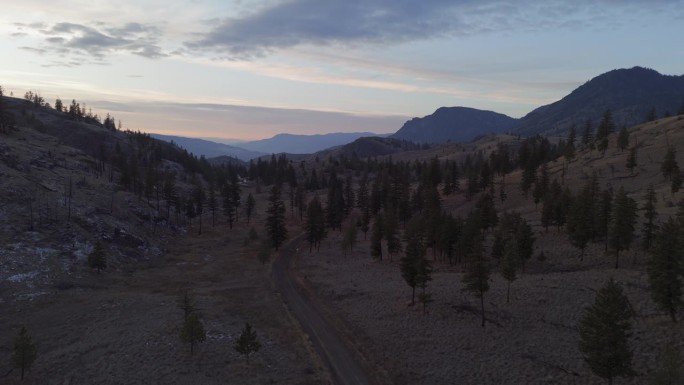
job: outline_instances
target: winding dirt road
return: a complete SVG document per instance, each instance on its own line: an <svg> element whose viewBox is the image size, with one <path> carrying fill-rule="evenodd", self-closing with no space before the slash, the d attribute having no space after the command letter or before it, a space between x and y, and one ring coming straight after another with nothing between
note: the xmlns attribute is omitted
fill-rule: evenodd
<svg viewBox="0 0 684 385"><path fill-rule="evenodd" d="M299 322L304 330L308 335L322 361L327 367L335 384L341 385L354 384L374 384L367 372L359 363L362 359L357 351L348 345L335 328L324 316L318 304L310 298L297 282L295 273L291 267L291 261L295 256L304 238L299 236L283 247L273 264L272 277L276 290L280 292L282 298L291 313Z"/></svg>

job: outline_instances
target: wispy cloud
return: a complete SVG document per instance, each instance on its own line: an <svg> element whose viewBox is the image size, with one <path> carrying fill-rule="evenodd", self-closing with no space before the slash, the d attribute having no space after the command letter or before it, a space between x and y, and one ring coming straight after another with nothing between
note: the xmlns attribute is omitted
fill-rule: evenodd
<svg viewBox="0 0 684 385"><path fill-rule="evenodd" d="M90 25L65 22L61 22L51 25L40 23L25 24L16 23L18 37L27 36L29 31L41 38L39 45L35 47L24 46L20 48L41 55L54 55L64 58L72 58L77 57L90 59L92 64L105 64L106 58L112 54L123 53L136 55L152 59L156 59L168 56L162 49L159 43L161 32L157 27L144 25L139 23L131 23L115 26L100 22L95 22ZM72 66L83 62L71 60L66 61L55 61L45 66Z"/></svg>
<svg viewBox="0 0 684 385"><path fill-rule="evenodd" d="M520 31L534 32L555 28L571 28L586 27L590 24L609 26L619 22L644 5L635 1L616 2L609 0L598 1L580 0L570 3L558 0L545 2L526 0L515 2L460 0L374 0L352 1L292 0L277 3L242 17L232 17L206 23L210 30L185 43L188 48L199 50L215 50L225 53L226 59L239 60L252 59L265 56L273 52L301 45L331 45L352 46L373 44L384 45L448 36L469 36L486 33ZM664 13L681 2L661 0L654 7L655 11ZM602 23L589 23L587 17L592 16Z"/></svg>

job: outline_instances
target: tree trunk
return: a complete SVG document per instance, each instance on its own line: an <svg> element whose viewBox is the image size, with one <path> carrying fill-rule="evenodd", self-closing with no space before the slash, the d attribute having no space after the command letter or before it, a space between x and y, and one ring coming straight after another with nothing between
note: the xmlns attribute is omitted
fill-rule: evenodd
<svg viewBox="0 0 684 385"><path fill-rule="evenodd" d="M670 310L670 315L674 323L677 323L676 312L675 308L673 306Z"/></svg>
<svg viewBox="0 0 684 385"><path fill-rule="evenodd" d="M616 249L616 254L615 265L615 269L618 269L619 267L618 263L619 259L619 249Z"/></svg>
<svg viewBox="0 0 684 385"><path fill-rule="evenodd" d="M415 286L412 286L412 300L411 305L415 304L414 303L415 295Z"/></svg>

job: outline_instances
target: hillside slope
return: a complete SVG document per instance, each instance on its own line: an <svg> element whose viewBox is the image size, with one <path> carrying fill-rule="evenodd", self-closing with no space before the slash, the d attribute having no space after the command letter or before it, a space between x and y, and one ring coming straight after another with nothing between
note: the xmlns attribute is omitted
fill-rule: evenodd
<svg viewBox="0 0 684 385"><path fill-rule="evenodd" d="M241 143L240 147L250 150L270 154L286 153L295 154L310 154L330 148L347 144L352 142L362 137L380 136L377 134L366 132L357 132L353 133L336 133L309 135L302 135L282 133L267 139Z"/></svg>
<svg viewBox="0 0 684 385"><path fill-rule="evenodd" d="M572 124L583 125L590 119L595 128L603 113L609 109L612 113L617 126L630 126L644 122L652 108L655 108L657 116L662 118L666 113L677 114L684 106L684 75L678 76L663 75L654 70L640 67L636 67L629 69L617 69L600 75L588 81L557 102L537 108L519 120L514 132L524 135L544 134L549 135L564 135Z"/></svg>

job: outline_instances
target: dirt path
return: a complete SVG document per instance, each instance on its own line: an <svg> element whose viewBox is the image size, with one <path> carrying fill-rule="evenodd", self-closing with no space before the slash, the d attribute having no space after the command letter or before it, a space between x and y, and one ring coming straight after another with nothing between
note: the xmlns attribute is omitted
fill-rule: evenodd
<svg viewBox="0 0 684 385"><path fill-rule="evenodd" d="M304 237L300 236L285 246L273 264L272 277L275 287L280 293L283 300L287 305L290 311L300 323L303 329L308 335L321 359L328 368L335 383L340 385L351 384L372 384L371 378L359 362L362 359L357 351L349 346L338 331L324 315L320 305L311 299L296 281L295 273L291 267L291 261L295 256Z"/></svg>

